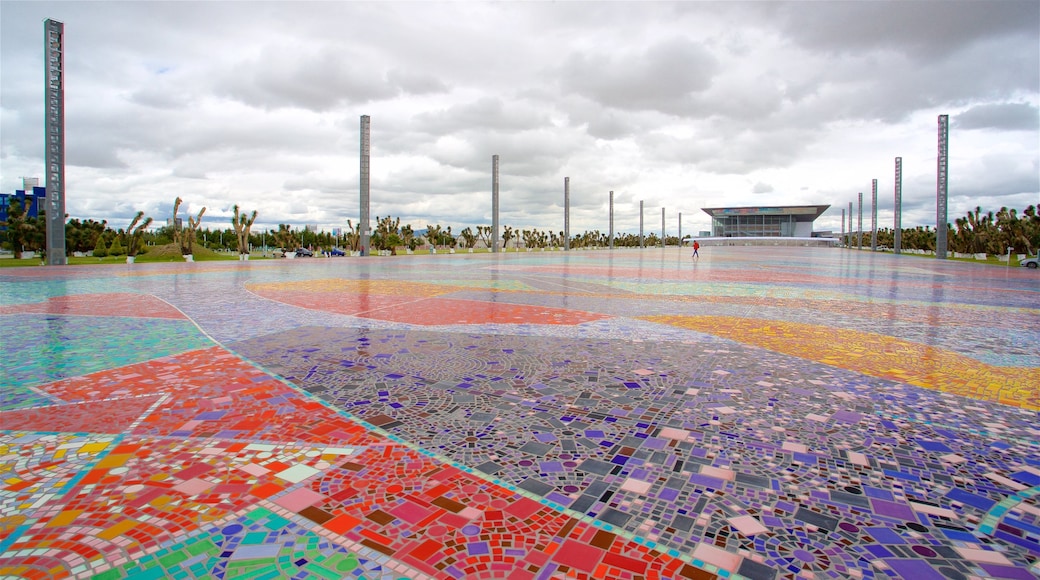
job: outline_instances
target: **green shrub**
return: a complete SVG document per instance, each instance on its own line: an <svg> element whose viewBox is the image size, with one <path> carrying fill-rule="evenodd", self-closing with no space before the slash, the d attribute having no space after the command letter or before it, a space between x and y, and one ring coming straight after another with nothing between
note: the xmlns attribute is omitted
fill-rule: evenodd
<svg viewBox="0 0 1040 580"><path fill-rule="evenodd" d="M118 256L125 255L125 250L122 245L120 240L120 236L117 235L114 239L108 251L108 255L113 256Z"/></svg>
<svg viewBox="0 0 1040 580"><path fill-rule="evenodd" d="M107 254L107 250L104 241L103 236L99 235L93 253L93 257L104 258Z"/></svg>

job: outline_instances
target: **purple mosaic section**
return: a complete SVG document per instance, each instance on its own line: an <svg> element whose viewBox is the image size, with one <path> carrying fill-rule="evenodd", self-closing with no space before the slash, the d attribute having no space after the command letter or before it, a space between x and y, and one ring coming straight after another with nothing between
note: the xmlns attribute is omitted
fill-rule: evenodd
<svg viewBox="0 0 1040 580"><path fill-rule="evenodd" d="M681 553L693 553L706 543L732 552L755 551L769 570L871 575L881 566L898 574L923 565L953 577L978 575L980 568L953 549L962 544L996 545L1012 567L1029 567L1040 550L1040 537L1028 525L1003 523L1018 543L980 532L978 524L995 504L1015 496L1015 489L1000 483L1018 476L1025 490L1039 467L1036 441L1020 438L1036 425L1036 413L955 397L738 345L706 350L702 345L607 340L593 341L437 332L313 327L234 344L232 348L335 406L363 418L404 439L560 505ZM1022 513L1040 513L1033 498L1018 505ZM761 570L750 577L773 577Z"/></svg>

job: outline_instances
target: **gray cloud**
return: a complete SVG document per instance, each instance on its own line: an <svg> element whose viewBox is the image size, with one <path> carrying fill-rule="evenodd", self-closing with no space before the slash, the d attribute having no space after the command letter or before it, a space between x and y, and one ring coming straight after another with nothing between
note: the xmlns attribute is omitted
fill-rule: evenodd
<svg viewBox="0 0 1040 580"><path fill-rule="evenodd" d="M652 110L680 114L689 112L693 96L711 86L712 80L718 70L718 63L714 56L701 45L682 38L677 38L655 44L647 49L616 54L612 56L595 53L577 52L570 54L559 71L560 81L565 92L573 92L607 106L628 110Z"/></svg>
<svg viewBox="0 0 1040 580"><path fill-rule="evenodd" d="M976 43L1009 35L1032 38L1040 25L1040 8L1033 0L1002 0L999 7L993 3L964 0L953 0L939 4L927 2L864 2L818 3L790 2L777 5L768 14L794 42L815 50L851 54L872 50L891 50L901 52L925 61L940 59Z"/></svg>
<svg viewBox="0 0 1040 580"><path fill-rule="evenodd" d="M318 111L326 111L342 103L360 103L396 97L402 89L388 80L386 72L375 66L361 52L340 46L328 45L315 48L267 45L258 56L232 63L220 73L220 80L216 85L217 90L248 105L264 108L295 107Z"/></svg>
<svg viewBox="0 0 1040 580"><path fill-rule="evenodd" d="M1008 103L986 104L974 106L952 118L951 123L952 128L969 129L981 129L1035 131L1040 127L1040 109L1035 105L1028 103L1022 102L1018 103Z"/></svg>
<svg viewBox="0 0 1040 580"><path fill-rule="evenodd" d="M828 203L840 208L873 177L890 175L893 155L906 157L908 221L934 214L935 116L952 115L951 210L970 198L1011 206L1037 202L1040 158L1040 9L1035 2L669 3L457 3L205 2L90 3L4 2L0 29L0 189L11 192L22 175L42 175L42 18L52 17L67 23L66 123L70 213L79 218L128 219L136 209L165 213L177 194L222 222L234 202L259 210L264 225L291 222L333 227L357 218L359 116L372 115L373 212L397 214L419 227L436 222L474 225L488 222L491 154L502 156L503 218L516 227L561 227L562 179L572 177L572 228L604 227L607 191L615 190L619 231L638 227L638 201L684 215L684 229L707 225L699 206Z"/></svg>
<svg viewBox="0 0 1040 580"><path fill-rule="evenodd" d="M500 97L486 96L471 102L456 104L444 110L427 112L415 116L412 127L416 130L435 135L442 135L486 130L513 131L523 131L535 129L552 124L547 113L523 101L513 101L507 106Z"/></svg>

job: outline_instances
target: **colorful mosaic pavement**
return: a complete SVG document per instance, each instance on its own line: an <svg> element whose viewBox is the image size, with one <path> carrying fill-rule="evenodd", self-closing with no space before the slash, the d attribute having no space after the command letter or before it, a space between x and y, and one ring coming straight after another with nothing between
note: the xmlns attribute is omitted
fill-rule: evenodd
<svg viewBox="0 0 1040 580"><path fill-rule="evenodd" d="M703 249L699 261L676 249L384 257L0 270L0 578L912 578L1040 578L1040 279L1034 271L836 249L739 247Z"/></svg>

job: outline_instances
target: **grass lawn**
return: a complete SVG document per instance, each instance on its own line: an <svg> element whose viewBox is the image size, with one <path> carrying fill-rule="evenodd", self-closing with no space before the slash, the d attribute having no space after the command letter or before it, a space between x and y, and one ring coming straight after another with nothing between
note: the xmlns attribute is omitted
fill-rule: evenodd
<svg viewBox="0 0 1040 580"><path fill-rule="evenodd" d="M185 262L179 250L173 243L162 246L149 246L146 253L136 255L135 263ZM217 252L197 246L194 250L194 261L200 262L209 261L238 261L238 253ZM67 260L69 265L98 264L126 264L126 255L119 256L106 256L102 258L92 257L71 257ZM39 256L32 259L0 259L0 268L7 267L16 267L39 266L43 264L43 257ZM254 253L250 255L250 260L265 259L261 253Z"/></svg>

